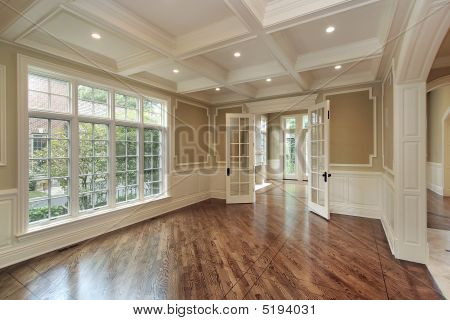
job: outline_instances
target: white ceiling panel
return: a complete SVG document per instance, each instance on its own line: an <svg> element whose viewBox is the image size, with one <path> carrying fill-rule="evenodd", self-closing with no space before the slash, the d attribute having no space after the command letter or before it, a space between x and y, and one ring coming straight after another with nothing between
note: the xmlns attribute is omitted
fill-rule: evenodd
<svg viewBox="0 0 450 320"><path fill-rule="evenodd" d="M236 44L210 52L204 55L205 57L221 66L223 69L232 70L243 68L245 68L256 65L260 65L275 61L270 51L262 44L260 40L254 39ZM238 52L241 54L239 58L234 57L234 52Z"/></svg>
<svg viewBox="0 0 450 320"><path fill-rule="evenodd" d="M114 0L118 3L152 24L158 27L171 35L176 37L181 36L205 27L218 21L226 18L232 16L232 13L222 0L131 0Z"/></svg>
<svg viewBox="0 0 450 320"><path fill-rule="evenodd" d="M286 30L278 31L284 34L292 45L298 55L322 50L368 39L379 37L382 18L386 8L386 0L376 2L351 10L336 14L320 19L311 21ZM329 26L335 26L335 31L329 34L324 30Z"/></svg>
<svg viewBox="0 0 450 320"><path fill-rule="evenodd" d="M64 10L60 10L43 23L40 29L42 32L47 33L50 38L55 37L64 41L116 60L123 59L131 55L144 51L145 48L137 43L120 36L115 33L77 16ZM96 40L91 37L91 33L97 33L101 35L101 39Z"/></svg>

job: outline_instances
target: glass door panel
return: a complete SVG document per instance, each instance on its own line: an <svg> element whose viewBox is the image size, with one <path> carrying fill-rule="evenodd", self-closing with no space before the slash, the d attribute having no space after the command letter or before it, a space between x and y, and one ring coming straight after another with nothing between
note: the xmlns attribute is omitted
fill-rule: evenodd
<svg viewBox="0 0 450 320"><path fill-rule="evenodd" d="M226 197L227 203L251 203L255 201L255 190L254 186L255 182L254 171L254 115L250 114L226 114L227 134L227 145L226 152L227 166L226 189Z"/></svg>
<svg viewBox="0 0 450 320"><path fill-rule="evenodd" d="M310 147L309 157L310 163L308 175L309 175L308 184L309 195L308 200L308 206L311 211L327 219L330 217L329 210L328 196L329 192L329 180L330 176L328 168L329 164L329 120L328 116L329 112L329 100L319 104L309 110L309 133L310 137L309 141Z"/></svg>

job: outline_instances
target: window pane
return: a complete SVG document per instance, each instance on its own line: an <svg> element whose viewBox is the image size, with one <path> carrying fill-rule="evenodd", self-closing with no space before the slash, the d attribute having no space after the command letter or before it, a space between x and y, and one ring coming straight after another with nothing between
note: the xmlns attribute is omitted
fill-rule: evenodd
<svg viewBox="0 0 450 320"><path fill-rule="evenodd" d="M138 128L120 126L116 126L116 202L125 202L134 200L138 198L138 151Z"/></svg>
<svg viewBox="0 0 450 320"><path fill-rule="evenodd" d="M115 117L119 120L138 121L139 119L138 99L136 97L123 94L115 93L115 113L116 111Z"/></svg>
<svg viewBox="0 0 450 320"><path fill-rule="evenodd" d="M30 73L28 76L28 105L29 109L41 110L64 113L70 112L70 83L66 81L49 77L34 74Z"/></svg>
<svg viewBox="0 0 450 320"><path fill-rule="evenodd" d="M144 102L144 123L159 125L162 125L162 121L163 105L160 101L156 101L152 100L144 99L143 104Z"/></svg>
<svg viewBox="0 0 450 320"><path fill-rule="evenodd" d="M79 123L79 142L80 146L79 159L79 204L81 212L98 208L103 207L108 205L109 175L109 150L108 146L109 140L109 127L103 124L87 123Z"/></svg>
<svg viewBox="0 0 450 320"><path fill-rule="evenodd" d="M109 117L109 91L102 89L88 86L80 85L78 87L78 113L82 115L89 115L99 117Z"/></svg>
<svg viewBox="0 0 450 320"><path fill-rule="evenodd" d="M69 214L69 208L70 200L69 196L70 176L70 136L69 132L70 124L68 121L34 118L29 118L29 125L29 213L29 221L33 222L52 219Z"/></svg>
<svg viewBox="0 0 450 320"><path fill-rule="evenodd" d="M144 129L144 196L153 196L158 195L162 193L162 177L160 167L161 163L161 138L162 132L158 129Z"/></svg>

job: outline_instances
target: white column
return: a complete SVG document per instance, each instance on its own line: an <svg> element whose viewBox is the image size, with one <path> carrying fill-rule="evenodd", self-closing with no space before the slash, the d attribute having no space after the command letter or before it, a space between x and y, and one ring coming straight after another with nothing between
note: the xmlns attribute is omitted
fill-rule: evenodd
<svg viewBox="0 0 450 320"><path fill-rule="evenodd" d="M396 200L395 229L395 253L397 258L416 262L425 263L428 257L426 203L426 127L426 82L415 82L406 84L394 85L394 126L395 130L394 143Z"/></svg>

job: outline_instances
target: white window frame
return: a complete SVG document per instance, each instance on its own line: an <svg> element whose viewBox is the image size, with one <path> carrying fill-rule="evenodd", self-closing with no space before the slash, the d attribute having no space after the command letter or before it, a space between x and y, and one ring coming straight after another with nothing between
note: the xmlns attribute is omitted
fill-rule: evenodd
<svg viewBox="0 0 450 320"><path fill-rule="evenodd" d="M171 150L169 145L171 130L171 124L168 120L168 114L171 109L171 97L151 90L140 89L139 94L130 92L129 86L118 80L105 78L19 54L17 67L18 77L18 157L19 161L18 192L22 195L19 199L16 236L22 235L42 229L54 227L70 222L113 212L161 199L169 197L170 193L167 187L169 171L169 157L166 153ZM109 183L109 201L106 207L80 212L78 200L79 192L78 184L79 180L78 166L71 162L70 173L71 180L70 191L70 212L68 216L53 220L46 220L29 224L28 219L28 139L28 117L44 118L70 121L70 126L72 159L79 159L79 122L106 124L109 126L109 153L110 158ZM138 200L116 204L115 129L115 125L129 126L138 128L139 141L138 162L138 177L139 189ZM71 87L70 108L70 113L59 113L28 109L28 75L30 71L70 82ZM162 178L161 195L144 197L144 162L143 138L144 128L153 128L162 130L161 146ZM108 90L109 94L109 118L82 115L78 115L78 98L77 93L78 85L86 85ZM115 92L138 97L139 111L139 121L115 120ZM162 125L143 124L143 99L156 100L160 101L165 109L162 113Z"/></svg>

